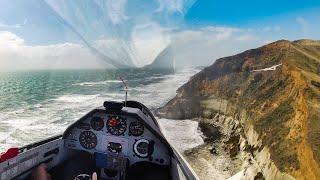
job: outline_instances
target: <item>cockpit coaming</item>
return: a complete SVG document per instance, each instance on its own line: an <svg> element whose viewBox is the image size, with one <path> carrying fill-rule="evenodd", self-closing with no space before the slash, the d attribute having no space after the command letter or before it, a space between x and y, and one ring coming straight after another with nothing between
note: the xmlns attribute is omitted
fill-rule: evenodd
<svg viewBox="0 0 320 180"><path fill-rule="evenodd" d="M170 165L170 152L168 146L162 137L160 133L155 131L153 126L157 126L148 113L142 111L135 108L125 107L120 111L107 111L104 109L97 109L93 110L68 128L63 135L64 142L64 146L71 151L79 151L88 153L94 158L96 167L100 169L100 176L107 178L113 177L118 179L126 174L129 167L135 166L141 164L147 163L164 167Z"/></svg>
<svg viewBox="0 0 320 180"><path fill-rule="evenodd" d="M103 107L94 109L71 125L66 129L62 135L43 140L18 149L18 154L9 158L0 158L0 180L19 179L30 179L32 171L41 164L45 164L49 173L53 179L66 180L91 179L91 175L96 171L98 179L117 180L131 180L135 179L144 180L189 179L197 179L195 174L185 160L167 141L163 135L157 121L149 110L145 106L140 103L135 101L119 102L114 102L106 101ZM3 157L9 154L5 153Z"/></svg>

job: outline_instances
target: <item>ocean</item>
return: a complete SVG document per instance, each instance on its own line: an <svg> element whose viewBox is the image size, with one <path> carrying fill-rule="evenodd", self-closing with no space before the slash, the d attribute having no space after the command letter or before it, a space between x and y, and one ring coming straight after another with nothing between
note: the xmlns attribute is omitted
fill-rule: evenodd
<svg viewBox="0 0 320 180"><path fill-rule="evenodd" d="M197 73L200 69L190 69L178 70L174 73L169 71L156 71L136 69L129 69L125 70L48 70L34 71L0 72L0 152L10 147L20 147L30 143L35 142L48 137L60 134L65 130L67 126L94 108L102 105L104 101L109 100L120 101L124 100L125 95L122 82L118 80L120 76L124 77L129 87L128 100L134 100L142 102L152 110L162 106L176 94L176 89L186 82L193 74ZM181 151L194 147L203 143L197 122L189 120L180 121L165 119L159 119L160 124L164 130L168 139Z"/></svg>

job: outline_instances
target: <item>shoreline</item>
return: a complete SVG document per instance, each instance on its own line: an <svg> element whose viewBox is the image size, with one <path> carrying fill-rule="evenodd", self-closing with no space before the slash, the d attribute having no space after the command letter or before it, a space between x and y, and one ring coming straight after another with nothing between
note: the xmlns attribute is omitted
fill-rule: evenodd
<svg viewBox="0 0 320 180"><path fill-rule="evenodd" d="M228 118L228 117L222 114L217 114L212 118L198 118L186 119L178 120L170 119L170 121L192 121L197 122L197 129L202 133L201 138L203 139L203 143L196 146L192 148L186 149L181 152L191 166L194 170L200 179L206 180L213 179L226 179L233 178L233 176L239 176L239 173L245 170L244 168L242 155L240 147L240 137L239 132L236 132L236 129L228 128L223 124L222 120ZM156 111L155 113L159 119L163 119ZM243 172L241 176L244 176Z"/></svg>

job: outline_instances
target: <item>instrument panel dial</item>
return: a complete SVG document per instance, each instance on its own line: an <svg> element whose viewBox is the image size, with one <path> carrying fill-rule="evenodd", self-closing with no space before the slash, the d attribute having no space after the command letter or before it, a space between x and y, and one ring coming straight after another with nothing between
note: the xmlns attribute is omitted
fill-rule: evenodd
<svg viewBox="0 0 320 180"><path fill-rule="evenodd" d="M119 143L113 142L109 142L107 146L109 152L116 153L120 153L122 150L122 145Z"/></svg>
<svg viewBox="0 0 320 180"><path fill-rule="evenodd" d="M150 141L145 139L141 139L137 141L136 141L133 148L135 155L136 155L141 158L146 158L152 154L153 152L153 148L154 142L150 142Z"/></svg>
<svg viewBox="0 0 320 180"><path fill-rule="evenodd" d="M127 126L126 119L122 118L118 116L111 116L107 121L106 126L109 133L116 136L119 136L124 134L126 130Z"/></svg>
<svg viewBox="0 0 320 180"><path fill-rule="evenodd" d="M92 118L90 122L90 124L92 128L93 129L97 131L98 131L102 130L104 126L104 122L102 118L97 116L96 116Z"/></svg>
<svg viewBox="0 0 320 180"><path fill-rule="evenodd" d="M131 123L130 122L129 131L129 135L137 136L141 136L144 132L144 125L139 121L135 121Z"/></svg>
<svg viewBox="0 0 320 180"><path fill-rule="evenodd" d="M97 136L91 131L83 131L79 136L79 141L82 147L86 149L92 149L96 147L97 145Z"/></svg>

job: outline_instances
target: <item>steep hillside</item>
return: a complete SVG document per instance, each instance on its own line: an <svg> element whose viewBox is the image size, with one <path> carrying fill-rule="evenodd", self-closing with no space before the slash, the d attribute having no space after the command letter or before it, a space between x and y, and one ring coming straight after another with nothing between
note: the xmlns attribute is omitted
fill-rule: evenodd
<svg viewBox="0 0 320 180"><path fill-rule="evenodd" d="M183 119L199 117L212 118L213 114L219 112L239 120L252 152L262 170L264 177L275 178L280 173L288 174L298 179L316 179L320 177L320 42L309 40L289 41L281 40L256 49L249 50L237 55L219 59L212 65L192 77L190 81L178 89L176 97L160 110L160 114L166 118ZM278 172L272 171L259 158L259 154L266 151L270 158L270 163L274 164ZM257 140L252 137L252 132L257 135Z"/></svg>
<svg viewBox="0 0 320 180"><path fill-rule="evenodd" d="M174 59L172 46L169 45L169 46L164 49L155 59L151 64L147 65L144 67L142 68L151 69L174 69Z"/></svg>

